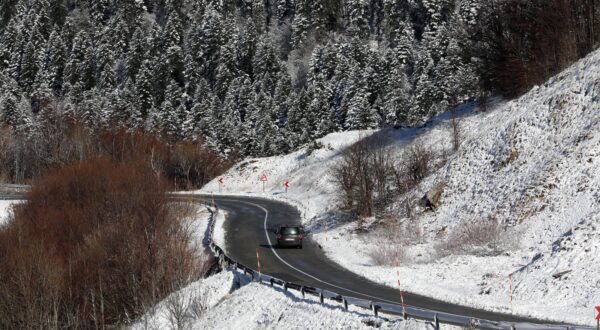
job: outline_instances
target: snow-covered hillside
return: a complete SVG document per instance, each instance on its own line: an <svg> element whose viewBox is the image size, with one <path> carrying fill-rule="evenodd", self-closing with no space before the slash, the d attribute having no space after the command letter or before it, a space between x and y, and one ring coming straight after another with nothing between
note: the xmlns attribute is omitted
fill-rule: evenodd
<svg viewBox="0 0 600 330"><path fill-rule="evenodd" d="M406 196L422 196L440 181L446 183L439 208L434 212L420 211L416 217L416 227L422 231L422 239L404 248L400 272L404 289L447 300L488 309L585 324L593 324L593 306L600 303L600 262L598 229L600 208L600 109L598 101L600 90L600 52L594 52L562 73L516 100L491 104L487 112L479 112L473 107L465 106L459 111L462 143L458 152L449 156L445 165L427 178ZM313 235L332 259L358 273L390 285L396 282L396 273L393 267L376 265L370 256L381 247L372 242L378 233L356 234L354 224L336 223L326 215L337 206L330 171L343 147L372 132L334 133L320 140L324 147L309 154L306 149L286 156L244 160L224 175L223 193L262 195L290 202L301 210L305 221L312 225ZM499 222L504 230L499 235L504 244L503 253L496 255L468 254L443 256L434 247L470 223L483 220ZM451 127L448 115L442 115L420 130L401 130L389 132L394 140L392 147L401 149L416 139L428 149L438 151L451 149ZM258 177L263 173L270 177L264 194ZM219 192L216 180L204 187L203 192ZM508 274L512 274L513 299L510 303ZM291 187L287 194L283 192L283 181L290 181Z"/></svg>
<svg viewBox="0 0 600 330"><path fill-rule="evenodd" d="M310 152L308 147L287 155L264 158L253 158L240 162L223 176L224 184L219 188L218 177L203 188L201 192L249 195L262 195L285 200L295 205L302 211L305 218L311 218L334 206L331 202L334 191L329 170L334 163L339 152L349 145L373 133L373 131L354 131L341 133L333 133L317 141L323 147ZM263 195L263 185L260 179L263 174L268 180L265 184L265 192ZM288 180L290 187L286 195L284 184Z"/></svg>

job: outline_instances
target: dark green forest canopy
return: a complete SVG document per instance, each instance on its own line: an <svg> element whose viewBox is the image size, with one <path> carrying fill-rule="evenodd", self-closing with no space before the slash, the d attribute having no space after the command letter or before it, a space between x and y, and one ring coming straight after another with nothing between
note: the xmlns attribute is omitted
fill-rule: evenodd
<svg viewBox="0 0 600 330"><path fill-rule="evenodd" d="M227 156L261 156L285 153L328 133L343 130L416 125L460 103L485 97L491 93L514 96L543 81L593 49L600 36L598 26L599 10L592 0L330 0L249 0L241 1L188 0L5 0L0 5L0 121L22 134L33 134L42 127L48 116L63 116L83 122L91 128L128 127L163 134L177 140L197 140Z"/></svg>

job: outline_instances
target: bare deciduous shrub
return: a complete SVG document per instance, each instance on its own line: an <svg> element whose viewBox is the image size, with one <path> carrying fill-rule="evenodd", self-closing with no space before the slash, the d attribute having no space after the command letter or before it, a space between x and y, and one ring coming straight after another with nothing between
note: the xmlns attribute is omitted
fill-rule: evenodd
<svg viewBox="0 0 600 330"><path fill-rule="evenodd" d="M190 325L192 321L201 317L209 306L205 295L197 288L186 288L182 290L175 291L165 299L165 307L168 319L172 329L189 329ZM199 283L193 283L194 287Z"/></svg>
<svg viewBox="0 0 600 330"><path fill-rule="evenodd" d="M483 256L490 255L496 255L502 252L506 247L502 228L495 218L491 218L473 221L463 221L460 226L453 229L444 241L435 245L436 254L441 257L453 254L470 254Z"/></svg>
<svg viewBox="0 0 600 330"><path fill-rule="evenodd" d="M343 151L337 164L333 167L332 175L339 191L338 197L341 204L345 209L354 211L359 222L359 226L364 219L372 216L377 212L378 216L382 215L386 209L398 195L404 194L414 187L430 173L430 152L419 143L414 144L406 149L399 159L394 159L393 150L388 147L389 143L388 137L380 134L365 138L352 145ZM406 199L408 208L412 208L412 201Z"/></svg>
<svg viewBox="0 0 600 330"><path fill-rule="evenodd" d="M168 201L164 193L166 185L158 179L144 160L133 160L130 164L116 163L107 158L95 157L51 172L35 182L27 203L17 206L13 221L0 229L0 259L3 265L0 269L0 328L102 328L129 322L172 291L201 276L203 266L193 245L189 230L180 223L181 216L191 211Z"/></svg>
<svg viewBox="0 0 600 330"><path fill-rule="evenodd" d="M370 251L370 258L378 265L383 265L394 266L398 262L402 262L406 261L406 256L405 249L410 246L416 244L421 243L423 238L423 232L417 221L413 220L406 220L402 222L398 222L396 218L388 216L378 228L370 234L370 239L379 245Z"/></svg>
<svg viewBox="0 0 600 330"><path fill-rule="evenodd" d="M6 127L0 127L0 180L11 182L29 182L49 169L60 167L102 154L116 161L123 162L134 160L143 161L151 166L157 175L166 177L170 182L176 182L179 187L188 188L201 186L227 169L232 164L203 147L200 141L186 141L172 142L163 137L147 134L142 131L133 131L122 129L100 129L92 130L81 124L68 120L60 115L43 113L43 124L35 133L14 131Z"/></svg>
<svg viewBox="0 0 600 330"><path fill-rule="evenodd" d="M369 256L375 265L382 266L398 266L405 260L404 247L400 245L386 244L381 244L374 248L369 251Z"/></svg>
<svg viewBox="0 0 600 330"><path fill-rule="evenodd" d="M359 219L372 216L376 207L382 209L389 200L392 189L393 177L393 162L391 150L387 146L388 140L386 136L378 134L361 140L344 150L340 160L332 170L333 177L339 189L342 204L346 209L354 209Z"/></svg>
<svg viewBox="0 0 600 330"><path fill-rule="evenodd" d="M356 210L358 217L367 217L373 215L373 206L374 180L371 170L372 154L367 141L363 139L347 148L342 154L341 160L333 169L333 176L342 193L345 206Z"/></svg>
<svg viewBox="0 0 600 330"><path fill-rule="evenodd" d="M415 143L406 149L397 162L394 173L395 183L401 193L404 193L410 190L416 186L425 178L430 174L430 162L431 156L429 151L420 143Z"/></svg>

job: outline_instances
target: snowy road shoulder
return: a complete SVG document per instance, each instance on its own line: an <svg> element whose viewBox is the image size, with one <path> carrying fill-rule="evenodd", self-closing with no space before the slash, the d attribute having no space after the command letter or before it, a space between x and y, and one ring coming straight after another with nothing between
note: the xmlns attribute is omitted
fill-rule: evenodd
<svg viewBox="0 0 600 330"><path fill-rule="evenodd" d="M225 237L226 233L224 228L224 224L227 217L227 212L221 209L219 209L215 216L215 224L214 228L213 237L214 243L218 246L225 252L227 252L226 248L226 244Z"/></svg>
<svg viewBox="0 0 600 330"><path fill-rule="evenodd" d="M241 274L229 271L225 271L208 278L191 284L187 287L173 294L159 304L131 327L132 330L175 329L179 327L185 329L356 329L432 329L429 323L396 317L376 318L371 315L370 311L350 306L350 312L344 311L339 303L328 303L321 305L317 298L302 298L299 293L285 292L279 288L273 288L257 283L252 283L242 286L239 290L232 291L239 281ZM456 329L453 327L444 325L444 329ZM175 313L184 309L186 313ZM180 314L185 316L178 317L174 314ZM204 308L198 309L199 304Z"/></svg>

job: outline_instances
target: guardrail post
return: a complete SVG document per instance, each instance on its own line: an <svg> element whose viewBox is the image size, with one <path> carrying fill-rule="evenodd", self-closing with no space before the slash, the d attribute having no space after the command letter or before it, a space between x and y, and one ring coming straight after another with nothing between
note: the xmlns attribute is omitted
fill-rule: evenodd
<svg viewBox="0 0 600 330"><path fill-rule="evenodd" d="M343 297L342 299L343 301L344 308L347 312L348 308L348 304L347 300Z"/></svg>
<svg viewBox="0 0 600 330"><path fill-rule="evenodd" d="M274 280L272 277L270 280L270 286L273 286L274 284Z"/></svg>
<svg viewBox="0 0 600 330"><path fill-rule="evenodd" d="M288 290L288 283L286 282L284 282L283 288L286 293Z"/></svg>
<svg viewBox="0 0 600 330"><path fill-rule="evenodd" d="M437 313L434 316L434 326L436 330L439 330L440 328L439 321Z"/></svg>
<svg viewBox="0 0 600 330"><path fill-rule="evenodd" d="M372 302L371 303L371 308L374 314L374 316L376 316L377 318L378 314L378 306Z"/></svg>
<svg viewBox="0 0 600 330"><path fill-rule="evenodd" d="M321 304L324 304L324 299L323 292L322 289L319 293L319 299Z"/></svg>
<svg viewBox="0 0 600 330"><path fill-rule="evenodd" d="M513 323L511 326L511 330L516 330L516 327Z"/></svg>
<svg viewBox="0 0 600 330"><path fill-rule="evenodd" d="M303 298L305 298L305 289L303 285L301 288L301 293Z"/></svg>
<svg viewBox="0 0 600 330"><path fill-rule="evenodd" d="M403 319L406 320L408 319L408 315L405 310L403 310L402 315Z"/></svg>
<svg viewBox="0 0 600 330"><path fill-rule="evenodd" d="M225 265L226 267L223 255L219 255L219 264L221 268L221 269L225 269Z"/></svg>

